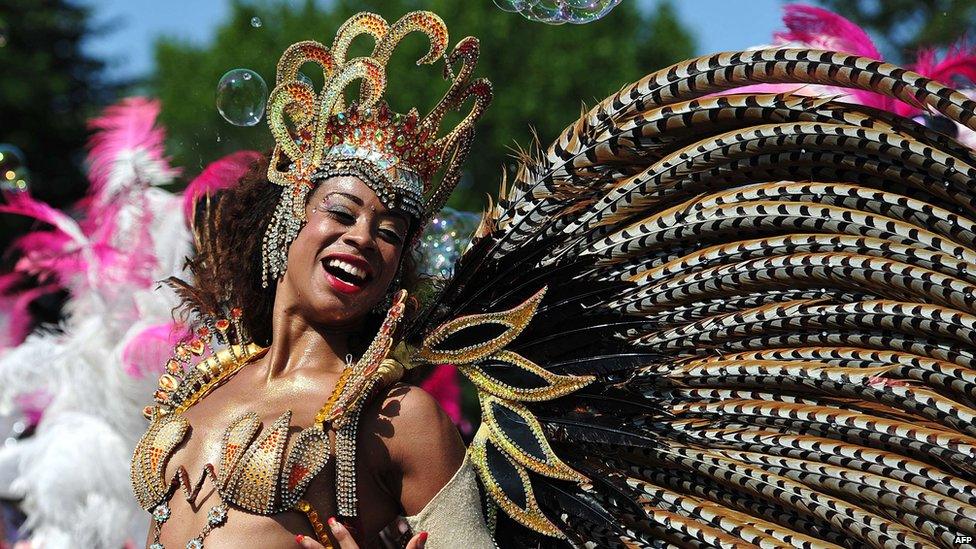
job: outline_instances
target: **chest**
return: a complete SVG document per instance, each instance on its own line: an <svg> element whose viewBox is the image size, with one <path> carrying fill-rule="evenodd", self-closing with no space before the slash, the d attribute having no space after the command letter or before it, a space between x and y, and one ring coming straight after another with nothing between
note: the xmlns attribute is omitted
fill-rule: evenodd
<svg viewBox="0 0 976 549"><path fill-rule="evenodd" d="M255 459L283 461L294 452L299 441L308 436L301 434L314 424L314 418L336 381L335 376L321 375L313 377L299 376L269 382L253 374L242 372L182 413L189 426L182 444L178 446L166 466L166 476L171 479L182 466L192 477L202 474L208 465L230 467L240 466L244 451L256 450ZM264 445L264 450L250 448Z"/></svg>

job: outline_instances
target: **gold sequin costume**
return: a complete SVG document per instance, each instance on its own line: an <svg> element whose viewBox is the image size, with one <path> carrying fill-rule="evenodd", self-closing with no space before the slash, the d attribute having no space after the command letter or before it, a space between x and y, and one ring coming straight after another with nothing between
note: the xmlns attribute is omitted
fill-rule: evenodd
<svg viewBox="0 0 976 549"><path fill-rule="evenodd" d="M407 293L401 290L397 295L375 339L355 366L344 370L333 392L317 414L313 425L300 431L290 452L285 455L292 411L285 411L269 426L263 426L255 413L246 413L232 421L223 434L218 463L206 465L194 485L189 474L181 465L172 479L165 476L167 462L190 432L190 425L182 413L267 350L250 345L231 344L214 353L214 345L244 338L238 323L219 319L215 324L221 330L199 329L197 338L177 348L160 382L156 406L147 407L145 413L151 424L134 451L131 473L133 489L141 506L152 513L155 523L153 548L163 547L159 542L160 529L170 516L167 501L179 486L189 501L194 500L207 477L214 482L220 501L209 511L207 528L187 546L202 547L208 531L226 522L228 505L254 514L271 515L293 510L305 513L321 541L329 544L319 515L303 497L305 489L335 453L328 431L334 428L338 444L374 389L390 384L402 375L404 366L389 357L394 331L404 315ZM355 490L354 470L346 470L338 463L338 490ZM354 455L354 446L346 452ZM347 503L355 503L354 495Z"/></svg>

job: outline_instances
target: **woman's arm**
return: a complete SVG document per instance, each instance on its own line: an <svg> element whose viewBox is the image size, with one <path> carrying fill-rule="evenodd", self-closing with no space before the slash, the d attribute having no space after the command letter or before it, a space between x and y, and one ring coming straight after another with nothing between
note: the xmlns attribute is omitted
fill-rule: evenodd
<svg viewBox="0 0 976 549"><path fill-rule="evenodd" d="M418 387L400 384L392 387L380 407L382 419L392 425L392 436L386 442L392 468L388 489L399 499L403 515L418 515L455 476L464 461L465 447L453 423L433 397ZM358 545L341 523L330 520L329 526L341 549L357 549ZM407 549L423 549L427 544L428 532L418 530L408 545ZM318 549L322 546L309 537L298 537L299 545L308 549ZM435 532L431 537L430 547L446 546L439 542ZM477 509L470 509L482 524L480 504L476 498Z"/></svg>
<svg viewBox="0 0 976 549"><path fill-rule="evenodd" d="M395 433L390 446L393 463L401 479L399 494L402 509L414 532L426 531L431 539L425 546L431 549L452 548L463 546L469 549L492 549L496 546L484 520L481 499L473 466L465 459L466 449L455 426L431 396L419 388L409 387L402 396L400 416L394 421Z"/></svg>
<svg viewBox="0 0 976 549"><path fill-rule="evenodd" d="M455 426L433 397L418 387L400 385L389 394L399 405L398 413L389 416L394 435L388 444L395 475L400 478L398 496L404 515L410 516L419 514L437 494L454 476L462 465L466 449Z"/></svg>

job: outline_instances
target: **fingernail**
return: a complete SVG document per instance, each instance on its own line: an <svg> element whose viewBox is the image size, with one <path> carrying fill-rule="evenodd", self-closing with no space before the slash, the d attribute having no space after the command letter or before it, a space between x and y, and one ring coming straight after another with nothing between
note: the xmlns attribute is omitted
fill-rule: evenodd
<svg viewBox="0 0 976 549"><path fill-rule="evenodd" d="M298 544L301 544L303 541L305 536L300 534L299 534L295 536L295 539Z"/></svg>
<svg viewBox="0 0 976 549"><path fill-rule="evenodd" d="M336 517L331 517L327 520L327 524L331 527L333 527L336 525L337 521L335 518Z"/></svg>
<svg viewBox="0 0 976 549"><path fill-rule="evenodd" d="M419 544L421 548L425 547L427 539L428 539L428 532L424 531L423 531L419 534L418 538Z"/></svg>

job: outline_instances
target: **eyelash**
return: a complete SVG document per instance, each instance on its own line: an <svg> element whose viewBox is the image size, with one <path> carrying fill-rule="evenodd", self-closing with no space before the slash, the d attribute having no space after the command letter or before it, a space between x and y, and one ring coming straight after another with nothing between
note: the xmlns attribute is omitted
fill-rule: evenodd
<svg viewBox="0 0 976 549"><path fill-rule="evenodd" d="M342 222L354 222L355 218L350 212L343 209L337 208L327 210L327 213L332 217Z"/></svg>
<svg viewBox="0 0 976 549"><path fill-rule="evenodd" d="M355 217L349 212L340 208L334 208L326 211L331 217L332 217L345 224L350 224L355 222ZM392 244L399 245L403 240L397 232L389 229L381 229L380 233L384 235Z"/></svg>
<svg viewBox="0 0 976 549"><path fill-rule="evenodd" d="M388 240L395 245L401 244L403 240L398 233L392 230L386 229L379 231L387 236Z"/></svg>

